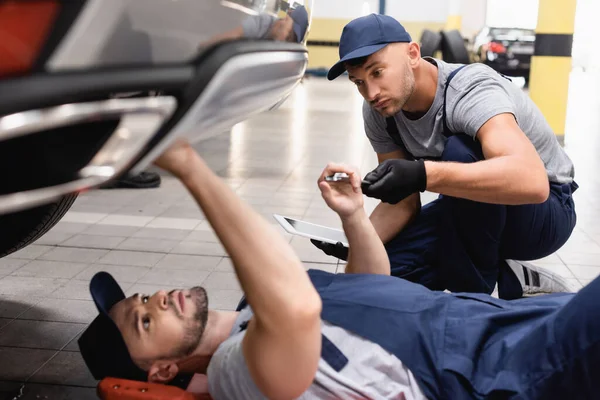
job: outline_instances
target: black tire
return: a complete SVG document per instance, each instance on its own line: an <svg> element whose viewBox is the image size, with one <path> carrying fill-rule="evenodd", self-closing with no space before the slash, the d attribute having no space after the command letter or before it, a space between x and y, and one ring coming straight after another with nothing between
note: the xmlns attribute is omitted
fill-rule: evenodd
<svg viewBox="0 0 600 400"><path fill-rule="evenodd" d="M71 207L77 197L77 194L69 194L52 203L42 205L34 208L0 216L0 258L17 251L37 240L55 226Z"/></svg>
<svg viewBox="0 0 600 400"><path fill-rule="evenodd" d="M421 57L433 57L436 52L441 49L441 42L442 38L440 33L425 29L422 34L420 41L421 51Z"/></svg>
<svg viewBox="0 0 600 400"><path fill-rule="evenodd" d="M461 33L457 30L452 30L450 31L444 31L441 33L442 39L441 43L442 47L443 60L449 63L467 64L471 64L470 56Z"/></svg>

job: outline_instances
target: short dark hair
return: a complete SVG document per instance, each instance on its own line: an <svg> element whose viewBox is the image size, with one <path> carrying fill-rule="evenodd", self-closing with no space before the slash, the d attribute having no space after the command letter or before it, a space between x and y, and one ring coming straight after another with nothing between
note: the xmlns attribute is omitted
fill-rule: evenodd
<svg viewBox="0 0 600 400"><path fill-rule="evenodd" d="M346 66L357 67L364 65L364 64L367 60L370 57L368 56L363 56L365 57L354 58L346 61L345 64Z"/></svg>

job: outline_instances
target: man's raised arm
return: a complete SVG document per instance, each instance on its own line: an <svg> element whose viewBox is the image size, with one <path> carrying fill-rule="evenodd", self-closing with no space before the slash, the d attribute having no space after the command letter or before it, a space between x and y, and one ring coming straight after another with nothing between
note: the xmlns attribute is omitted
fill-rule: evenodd
<svg viewBox="0 0 600 400"><path fill-rule="evenodd" d="M340 216L349 245L348 262L345 269L345 273L364 273L390 275L390 262L386 251L382 242L364 209L364 200L361 188L361 179L358 170L339 164L330 163L325 169L321 175L318 182L323 198L328 206ZM351 182L330 183L325 180L326 176L332 175L339 172L348 174Z"/></svg>
<svg viewBox="0 0 600 400"><path fill-rule="evenodd" d="M245 358L253 380L267 398L295 398L304 392L313 381L320 357L321 336L320 325L321 300L297 256L289 244L276 229L245 203L218 177L209 168L188 143L178 142L155 162L157 166L163 168L179 178L198 203L232 260L237 275L248 302L252 306L255 316L249 325L243 345Z"/></svg>

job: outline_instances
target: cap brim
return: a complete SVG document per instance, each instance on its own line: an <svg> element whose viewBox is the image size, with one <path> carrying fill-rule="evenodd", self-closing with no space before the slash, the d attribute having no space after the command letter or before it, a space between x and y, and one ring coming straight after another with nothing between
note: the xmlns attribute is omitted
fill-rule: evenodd
<svg viewBox="0 0 600 400"><path fill-rule="evenodd" d="M109 273L102 271L95 274L90 283L90 289L91 295L99 311L107 316L112 307L119 302L125 299L125 294L114 278Z"/></svg>
<svg viewBox="0 0 600 400"><path fill-rule="evenodd" d="M379 44L366 46L359 48L348 54L335 64L329 71L327 77L330 81L335 79L345 72L345 68L344 63L351 60L364 57L369 56L386 47L390 43Z"/></svg>

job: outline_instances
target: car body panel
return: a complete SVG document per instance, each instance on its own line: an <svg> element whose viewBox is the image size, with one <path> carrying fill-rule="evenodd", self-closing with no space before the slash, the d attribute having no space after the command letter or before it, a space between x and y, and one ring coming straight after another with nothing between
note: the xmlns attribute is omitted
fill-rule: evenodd
<svg viewBox="0 0 600 400"><path fill-rule="evenodd" d="M51 71L55 71L137 64L185 63L195 59L216 42L236 35L247 19L263 14L275 18L280 14L281 2L273 0L248 1L240 0L118 0L88 0L68 34L47 62L46 68ZM296 5L305 5L305 0L296 1ZM309 20L312 7L306 7ZM306 34L298 41L305 44ZM251 35L245 39L260 39Z"/></svg>
<svg viewBox="0 0 600 400"><path fill-rule="evenodd" d="M31 178L38 169L47 175L43 179L13 193L6 189L0 197L0 213L9 213L35 206L74 192L90 190L122 175L141 172L174 140L180 137L196 142L229 130L237 123L279 105L301 81L308 64L307 38L311 20L312 0L289 2L278 0L86 0L58 0L64 7L35 67L16 76L0 77L0 154L9 154L9 148L18 153L41 143L70 147L65 155L91 154L90 159L60 162L60 168L45 164L45 155L34 162L20 163L13 181L18 181L20 173ZM44 120L50 116L62 118L61 110L88 109L99 105L101 110L116 105L123 106L124 113L110 116L117 119L114 126L105 124L109 132L92 135L85 130L104 119L102 112L91 112L81 119L54 121L50 130ZM136 121L135 115L148 114L148 105L168 102L168 112L160 111L160 119L154 118L152 126L145 126L139 122L124 128L123 121ZM75 143L65 141L69 136L60 137L62 127L80 136ZM23 124L21 131L15 130L15 124ZM27 125L33 116L37 125Z"/></svg>

